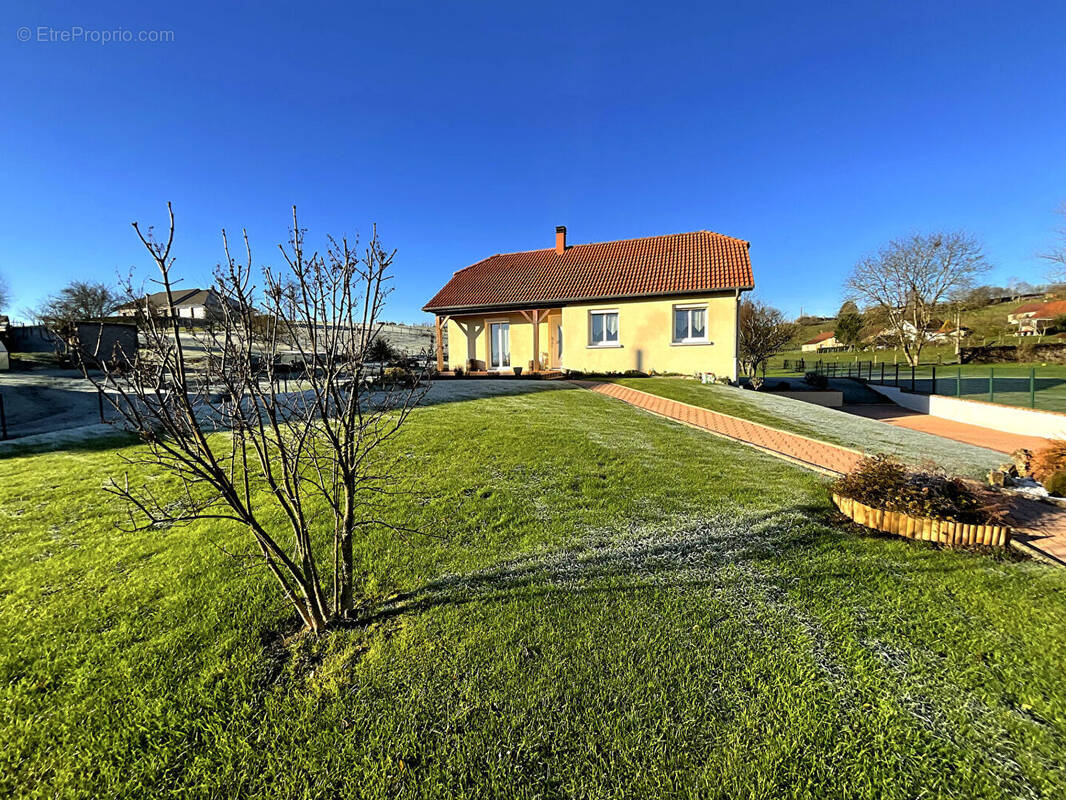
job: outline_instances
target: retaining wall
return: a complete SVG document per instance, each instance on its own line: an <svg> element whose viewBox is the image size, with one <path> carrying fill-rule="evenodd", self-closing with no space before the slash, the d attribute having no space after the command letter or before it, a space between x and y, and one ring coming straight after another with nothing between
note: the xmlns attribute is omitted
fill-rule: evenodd
<svg viewBox="0 0 1066 800"><path fill-rule="evenodd" d="M954 397L911 393L899 388L870 383L868 387L886 397L902 407L930 415L1005 432L1037 437L1066 439L1066 414L1022 408Z"/></svg>

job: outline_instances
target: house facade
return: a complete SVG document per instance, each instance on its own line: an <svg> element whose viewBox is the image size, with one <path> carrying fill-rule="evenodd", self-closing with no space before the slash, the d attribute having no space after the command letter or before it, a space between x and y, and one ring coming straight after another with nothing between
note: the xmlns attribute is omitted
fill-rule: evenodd
<svg viewBox="0 0 1066 800"><path fill-rule="evenodd" d="M507 373L517 368L533 372L560 370L617 374L629 370L687 374L709 372L733 378L737 375L737 319L741 293L754 287L747 241L706 231L591 244L568 245L565 227L558 227L555 248L491 256L457 272L422 309L436 315L438 368ZM445 331L449 345L447 360L439 343Z"/></svg>
<svg viewBox="0 0 1066 800"><path fill-rule="evenodd" d="M1007 317L1010 324L1017 326L1017 336L1023 336L1043 335L1053 328L1056 318L1066 316L1066 300L1041 303L1031 303L1018 307Z"/></svg>
<svg viewBox="0 0 1066 800"><path fill-rule="evenodd" d="M234 313L240 309L234 301L225 299L214 289L197 289L173 290L173 316L181 319L210 321L223 319L226 303ZM167 296L166 292L158 292L120 306L117 310L118 316L135 317L149 315L162 319L170 318Z"/></svg>
<svg viewBox="0 0 1066 800"><path fill-rule="evenodd" d="M836 339L833 332L824 332L801 344L801 352L816 352L843 349L843 345Z"/></svg>

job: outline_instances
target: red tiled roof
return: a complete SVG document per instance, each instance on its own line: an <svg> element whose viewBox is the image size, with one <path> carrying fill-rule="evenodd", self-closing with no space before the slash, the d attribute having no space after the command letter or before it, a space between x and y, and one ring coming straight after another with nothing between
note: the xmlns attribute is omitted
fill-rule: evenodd
<svg viewBox="0 0 1066 800"><path fill-rule="evenodd" d="M444 287L423 307L426 312L465 308L523 306L582 300L594 300L754 288L747 241L707 231L694 232L600 243L569 246L561 255L554 248L492 256L456 272Z"/></svg>
<svg viewBox="0 0 1066 800"><path fill-rule="evenodd" d="M1014 315L1029 313L1039 311L1047 304L1043 302L1031 302L1018 307L1011 312L1010 313Z"/></svg>
<svg viewBox="0 0 1066 800"><path fill-rule="evenodd" d="M807 345L819 343L827 340L834 337L834 332L824 332L817 335L803 344Z"/></svg>
<svg viewBox="0 0 1066 800"><path fill-rule="evenodd" d="M1066 315L1066 300L1061 300L1043 303L1032 304L1032 307L1021 307L1026 308L1026 312L1021 313L1032 313L1034 318L1041 319L1052 319L1061 315ZM1014 311L1015 315L1021 312L1021 308Z"/></svg>

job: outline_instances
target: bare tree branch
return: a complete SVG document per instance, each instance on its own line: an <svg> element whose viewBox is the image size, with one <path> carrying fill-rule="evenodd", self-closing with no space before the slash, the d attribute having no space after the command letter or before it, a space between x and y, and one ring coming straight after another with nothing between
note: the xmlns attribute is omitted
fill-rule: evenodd
<svg viewBox="0 0 1066 800"><path fill-rule="evenodd" d="M354 558L354 537L377 527L403 537L416 531L413 525L386 519L382 500L401 490L393 463L378 456L381 444L398 434L428 388L428 353L398 381L387 383L370 373L368 356L377 346L395 252L383 249L375 227L365 248L347 239L328 239L324 253L309 250L294 207L289 245L280 247L284 267L256 270L246 232L242 259L234 258L225 230L222 235L225 260L215 271L215 289L222 301L221 319L204 329L187 331L173 312L175 277L173 272L174 214L168 203L169 225L165 241L132 225L154 261L168 306L163 314L147 312L140 316L142 343L138 353L109 361L83 359L83 373L102 390L127 427L139 434L145 446L127 459L134 471L159 470L173 478L169 490L112 479L105 489L127 503L129 530L153 530L197 519L240 524L254 545L256 562L264 565L309 630L319 633L355 607L357 591ZM77 349L77 330L70 330L68 346Z"/></svg>
<svg viewBox="0 0 1066 800"><path fill-rule="evenodd" d="M756 300L745 300L740 304L738 323L738 358L745 372L751 377L755 377L759 367L774 355L784 349L794 336L796 328L794 324L786 322L781 311Z"/></svg>
<svg viewBox="0 0 1066 800"><path fill-rule="evenodd" d="M960 297L973 286L975 277L990 268L976 239L962 232L916 234L890 242L875 255L866 257L855 265L845 284L851 298L883 314L890 330L912 366L919 363L922 350L935 333L933 319L937 309L949 301Z"/></svg>
<svg viewBox="0 0 1066 800"><path fill-rule="evenodd" d="M1066 203L1063 203L1058 210L1064 221L1056 230L1058 241L1048 250L1039 256L1051 263L1048 273L1047 278L1051 283L1066 283Z"/></svg>

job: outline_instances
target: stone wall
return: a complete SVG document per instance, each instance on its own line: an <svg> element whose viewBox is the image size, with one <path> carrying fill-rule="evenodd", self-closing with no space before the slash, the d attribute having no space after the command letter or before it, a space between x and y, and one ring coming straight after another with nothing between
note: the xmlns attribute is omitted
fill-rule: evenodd
<svg viewBox="0 0 1066 800"><path fill-rule="evenodd" d="M137 329L135 325L126 323L96 322L78 322L78 335L82 345L81 349L90 359L97 355L109 361L120 351L131 356L136 353L138 345ZM11 326L7 333L9 350L13 353L58 353L63 349L56 336L43 325L27 325L25 326Z"/></svg>
<svg viewBox="0 0 1066 800"><path fill-rule="evenodd" d="M1034 361L1044 363L1066 364L1066 341L1059 343L1048 342L1032 344L976 347L961 347L960 359L962 363L987 364Z"/></svg>

